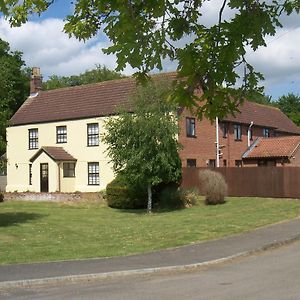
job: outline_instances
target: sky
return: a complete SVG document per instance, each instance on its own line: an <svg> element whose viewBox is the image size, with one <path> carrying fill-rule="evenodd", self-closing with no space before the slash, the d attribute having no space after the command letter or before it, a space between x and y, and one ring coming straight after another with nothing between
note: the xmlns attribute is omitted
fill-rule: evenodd
<svg viewBox="0 0 300 300"><path fill-rule="evenodd" d="M114 55L107 55L100 51L111 43L101 31L97 36L85 42L79 41L63 33L64 18L74 10L70 0L56 0L50 9L40 17L36 16L30 18L30 21L18 28L11 28L8 22L0 15L0 38L10 43L11 49L23 52L23 58L27 66L35 66L40 67L45 80L51 75L66 76L79 74L100 64L112 69L116 68L116 59ZM275 100L279 97L291 93L300 94L300 15L292 15L281 20L284 26L278 30L275 36L267 37L267 47L260 48L256 52L248 51L247 57L257 70L263 73L265 80L260 84L265 86L265 93ZM221 4L221 0L205 2L203 9L203 17L202 22L206 25L213 24L218 19L218 10ZM176 62L164 61L164 71L172 71L176 69ZM128 67L122 72L130 76L133 72L132 68ZM230 18L232 12L228 10L224 13L224 18Z"/></svg>

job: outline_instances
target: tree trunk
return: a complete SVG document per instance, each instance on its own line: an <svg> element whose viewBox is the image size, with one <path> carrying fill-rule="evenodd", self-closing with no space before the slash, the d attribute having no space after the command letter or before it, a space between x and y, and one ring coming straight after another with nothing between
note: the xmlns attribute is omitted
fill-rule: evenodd
<svg viewBox="0 0 300 300"><path fill-rule="evenodd" d="M147 187L148 193L148 200L147 209L147 213L151 213L152 211L152 193L151 184L148 184L148 189Z"/></svg>

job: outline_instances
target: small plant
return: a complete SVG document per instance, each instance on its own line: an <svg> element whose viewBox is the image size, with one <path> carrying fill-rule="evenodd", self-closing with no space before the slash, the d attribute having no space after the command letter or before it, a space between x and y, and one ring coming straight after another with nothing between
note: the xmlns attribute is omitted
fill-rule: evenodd
<svg viewBox="0 0 300 300"><path fill-rule="evenodd" d="M191 207L195 205L200 201L200 197L199 193L197 189L188 189L186 190L182 190L182 196L184 200L184 206L188 208L189 207Z"/></svg>
<svg viewBox="0 0 300 300"><path fill-rule="evenodd" d="M205 197L205 204L210 205L223 204L225 201L225 195L226 197L228 187L223 176L220 173L210 170L199 171L199 176L201 187L201 192Z"/></svg>
<svg viewBox="0 0 300 300"><path fill-rule="evenodd" d="M107 200L106 199L106 190L104 189L102 190L100 190L99 193L99 199L103 201Z"/></svg>
<svg viewBox="0 0 300 300"><path fill-rule="evenodd" d="M4 195L1 191L0 193L0 202L3 202L4 200Z"/></svg>

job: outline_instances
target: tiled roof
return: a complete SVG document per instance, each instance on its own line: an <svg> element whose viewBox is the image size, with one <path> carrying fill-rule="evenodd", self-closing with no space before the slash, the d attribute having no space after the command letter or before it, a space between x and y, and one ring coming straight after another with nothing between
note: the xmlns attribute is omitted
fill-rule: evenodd
<svg viewBox="0 0 300 300"><path fill-rule="evenodd" d="M243 105L239 106L240 113L236 113L235 117L233 116L229 116L224 119L225 120L233 122L237 122L246 124L250 124L252 120L255 126L261 126L266 127L273 128L279 131L284 132L296 134L300 134L300 128L295 125L288 117L277 108L248 101L244 101Z"/></svg>
<svg viewBox="0 0 300 300"><path fill-rule="evenodd" d="M105 116L116 113L116 107L121 105L129 109L129 105L128 96L133 92L136 87L136 82L134 78L125 78L97 83L71 87L39 92L36 97L29 97L11 119L10 122L11 125L20 125L46 122ZM155 75L161 78L168 78L172 80L176 78L176 72Z"/></svg>
<svg viewBox="0 0 300 300"><path fill-rule="evenodd" d="M121 79L73 87L57 89L48 91L42 91L35 97L29 97L10 120L10 125L21 125L47 122L104 116L110 115L116 113L116 107L122 105L130 109L129 105L128 96L133 92L136 87L136 81L132 78ZM229 115L225 120L242 123L249 124L253 121L255 125L264 126L277 129L277 130L294 134L300 134L300 129L290 120L279 109L246 101L239 107L240 111L235 117ZM155 75L156 78L167 78L173 80L176 78L176 72Z"/></svg>
<svg viewBox="0 0 300 300"><path fill-rule="evenodd" d="M291 157L294 153L300 146L300 136L284 136L286 137L263 138L259 138L259 139L254 147L245 153L244 159L266 158L285 157Z"/></svg>
<svg viewBox="0 0 300 300"><path fill-rule="evenodd" d="M34 155L30 160L32 162L37 158L38 158L41 153L44 152L51 158L55 161L74 161L78 160L76 159L65 150L64 149L63 147L56 147L44 146L46 147L41 147Z"/></svg>

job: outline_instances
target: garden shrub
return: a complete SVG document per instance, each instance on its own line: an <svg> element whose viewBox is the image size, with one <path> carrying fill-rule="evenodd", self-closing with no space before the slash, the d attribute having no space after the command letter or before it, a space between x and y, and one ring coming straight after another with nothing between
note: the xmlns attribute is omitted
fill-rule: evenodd
<svg viewBox="0 0 300 300"><path fill-rule="evenodd" d="M197 189L188 189L186 190L182 190L182 195L184 202L184 206L187 207L191 207L195 205L199 202L201 198Z"/></svg>
<svg viewBox="0 0 300 300"><path fill-rule="evenodd" d="M166 187L159 191L157 202L158 208L165 209L178 209L183 208L185 207L184 202L183 196L181 192L178 187L174 186L166 186Z"/></svg>
<svg viewBox="0 0 300 300"><path fill-rule="evenodd" d="M0 202L3 202L4 200L4 195L1 191L0 193Z"/></svg>
<svg viewBox="0 0 300 300"><path fill-rule="evenodd" d="M147 191L142 187L137 185L135 186L129 184L124 176L118 175L112 182L107 185L106 190L106 198L108 206L113 208L126 209L133 209L146 208L147 204Z"/></svg>
<svg viewBox="0 0 300 300"><path fill-rule="evenodd" d="M199 171L199 176L201 187L201 192L205 197L205 204L210 205L212 205L221 204L225 202L225 197L227 193L228 188L224 178L221 174L215 171L209 170Z"/></svg>

